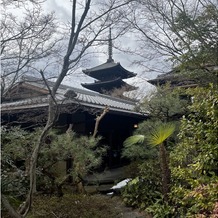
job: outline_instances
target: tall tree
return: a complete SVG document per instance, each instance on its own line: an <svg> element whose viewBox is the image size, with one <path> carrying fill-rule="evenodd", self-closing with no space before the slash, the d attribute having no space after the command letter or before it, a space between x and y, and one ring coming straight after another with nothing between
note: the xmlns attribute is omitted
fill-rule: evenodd
<svg viewBox="0 0 218 218"><path fill-rule="evenodd" d="M166 85L161 87L157 87L156 92L151 93L151 96L149 96L143 99L141 103L139 104L138 105L136 109L139 110L146 111L150 116L153 120L159 120L166 121L166 122L178 120L180 117L188 112L187 106L189 102L188 97L186 97L183 90L177 89L172 90L172 88L170 88L170 84L166 84ZM182 96L184 96L183 100Z"/></svg>
<svg viewBox="0 0 218 218"><path fill-rule="evenodd" d="M58 72L58 75L53 87L52 88L48 87L50 93L48 111L48 116L46 124L39 137L31 157L30 164L30 189L26 200L20 208L21 209L17 212L13 210L4 197L4 205L8 208L11 213L12 217L25 217L28 213L30 209L32 204L32 200L34 189L34 184L36 176L36 170L38 155L42 145L49 131L54 124L58 116L58 106L56 100L56 93L63 80L68 73L76 66L83 56L91 46L95 46L101 40L104 35L104 30L108 28L113 23L118 21L123 15L119 13L116 13L116 10L128 4L130 1L115 0L111 0L106 3L99 2L99 5L94 1L89 0L83 1L78 1L74 0L72 3L72 12L71 23L69 31L69 37L67 40L67 44L65 52L63 58L60 72ZM42 72L42 76L44 80L44 76Z"/></svg>
<svg viewBox="0 0 218 218"><path fill-rule="evenodd" d="M33 73L37 63L44 61L45 63L45 59L57 53L58 50L56 46L58 41L56 31L56 23L53 12L48 14L43 12L42 4L36 1L24 0L20 0L18 1L3 1L2 6L1 35L1 67L2 71L1 76L1 96L4 96L5 92L14 86L15 82L22 76L29 72Z"/></svg>
<svg viewBox="0 0 218 218"><path fill-rule="evenodd" d="M131 15L126 18L128 23L139 35L138 40L143 52L138 49L140 57L146 58L149 48L158 52L163 56L171 59L175 65L185 64L189 66L199 67L203 65L218 65L218 43L217 45L218 37L218 27L217 23L218 17L218 5L216 0L151 0L145 1L137 0L132 3L131 7L132 11Z"/></svg>

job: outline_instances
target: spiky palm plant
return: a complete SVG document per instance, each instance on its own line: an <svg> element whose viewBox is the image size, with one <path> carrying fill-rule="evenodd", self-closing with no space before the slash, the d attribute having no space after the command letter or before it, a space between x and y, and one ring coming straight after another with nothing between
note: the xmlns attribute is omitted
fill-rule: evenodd
<svg viewBox="0 0 218 218"><path fill-rule="evenodd" d="M170 173L168 159L166 149L164 143L166 139L170 137L173 133L175 129L175 125L171 123L160 123L160 125L158 126L154 126L148 134L144 135L135 135L128 138L124 141L124 146L127 147L131 146L135 144L141 144L145 142L143 141L146 141L148 145L155 146L159 146L159 152L160 164L162 172L162 187L163 191L164 199L167 200L167 195L169 191L169 187Z"/></svg>

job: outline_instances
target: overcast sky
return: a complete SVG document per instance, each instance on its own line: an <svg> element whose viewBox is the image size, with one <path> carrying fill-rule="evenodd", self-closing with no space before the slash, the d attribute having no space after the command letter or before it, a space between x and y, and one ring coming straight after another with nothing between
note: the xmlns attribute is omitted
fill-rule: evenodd
<svg viewBox="0 0 218 218"><path fill-rule="evenodd" d="M115 62L120 62L121 65L128 70L133 72L137 74L137 78L125 80L130 84L136 85L136 86L140 87L139 92L149 92L154 87L145 81L149 79L154 78L159 74L157 72L152 70L147 70L151 68L157 68L162 70L166 72L170 67L160 58L157 63L157 59L154 61L152 60L146 63L147 65L146 67L138 66L131 64L139 57L125 53L113 48L113 58ZM57 0L47 0L45 3L45 11L49 12L50 11L54 11L57 18L64 22L70 22L71 18L71 5L72 3L68 0L63 1ZM80 83L88 82L93 82L93 79L84 75L81 67L76 75L66 78L64 82L69 85L72 85L77 87L81 87ZM105 44L105 54L101 53L97 54L92 59L91 57L89 62L87 68L102 64L106 62L107 58L107 52L108 48ZM122 36L122 38L117 39L122 45L125 49L125 45L126 45L132 48L137 48L136 36L130 33L129 35ZM112 31L113 33L113 28ZM112 42L115 43L117 42Z"/></svg>

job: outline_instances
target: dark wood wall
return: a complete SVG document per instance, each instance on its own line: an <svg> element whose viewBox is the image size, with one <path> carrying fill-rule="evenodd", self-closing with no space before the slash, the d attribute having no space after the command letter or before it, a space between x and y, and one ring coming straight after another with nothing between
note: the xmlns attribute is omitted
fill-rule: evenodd
<svg viewBox="0 0 218 218"><path fill-rule="evenodd" d="M143 121L141 117L140 118L122 115L110 113L107 113L100 122L98 130L98 135L102 137L101 143L109 147L107 155L104 159L104 163L105 167L113 168L124 164L128 161L122 158L121 159L121 154L124 140L128 137L131 136L134 130L134 124L138 124L139 122ZM83 111L78 111L73 114L61 114L59 121L59 126L65 126L66 130L70 123L73 124L73 131L74 131L80 134L88 135L92 135L94 130L95 124L95 120L96 116Z"/></svg>
<svg viewBox="0 0 218 218"><path fill-rule="evenodd" d="M123 147L123 143L126 138L132 135L134 128L134 124L138 124L138 123L143 121L144 117L134 117L130 115L126 114L116 114L109 111L103 118L100 122L98 131L98 135L102 136L101 143L109 147L107 154L104 159L104 166L111 168L115 167L120 166L126 163L126 160L121 158L121 152ZM87 111L79 110L71 114L70 112L60 114L58 122L56 124L56 128L58 128L65 133L69 126L69 124L73 124L73 131L79 134L88 135L92 135L94 130L95 124L96 115L91 114ZM39 110L34 111L23 111L19 113L14 113L2 114L2 125L9 124L10 126L19 125L27 129L33 129L38 126L43 126L46 120L46 114L45 110Z"/></svg>

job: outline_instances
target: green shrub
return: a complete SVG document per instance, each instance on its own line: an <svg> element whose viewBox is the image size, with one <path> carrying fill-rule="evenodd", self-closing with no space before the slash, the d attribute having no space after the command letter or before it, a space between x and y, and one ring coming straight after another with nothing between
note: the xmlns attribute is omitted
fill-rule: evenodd
<svg viewBox="0 0 218 218"><path fill-rule="evenodd" d="M32 139L34 142L34 134L29 133L25 131L18 127L13 127L9 129L3 126L1 128L1 148L2 150L1 155L2 159L1 176L1 187L2 193L6 194L12 198L15 197L21 199L26 195L29 187L28 180L28 170L29 162L33 144L31 141Z"/></svg>
<svg viewBox="0 0 218 218"><path fill-rule="evenodd" d="M102 156L106 151L106 147L99 145L100 136L96 138L76 135L73 131L69 134L57 132L57 130L52 130L48 134L39 154L36 175L37 173L37 190L52 193L59 191L57 188L67 178L64 174L60 175L56 172L54 165L60 161L65 161L70 158L73 160L72 169L69 170L68 174L72 176L77 181L79 177L83 178L88 172L101 164ZM40 128L30 132L24 130L19 127L13 127L11 128L1 127L2 139L2 166L1 170L2 178L2 192L6 195L21 198L26 195L29 187L29 182L28 182L30 162L32 151L40 133Z"/></svg>
<svg viewBox="0 0 218 218"><path fill-rule="evenodd" d="M147 207L161 197L161 174L159 166L159 163L156 161L150 160L145 162L139 166L140 171L139 176L130 181L123 191L122 196L123 200L127 206L136 207L137 207L144 210Z"/></svg>
<svg viewBox="0 0 218 218"><path fill-rule="evenodd" d="M171 190L171 199L174 204L177 207L180 214L185 217L195 217L198 215L209 217L212 212L216 202L218 201L217 193L218 181L217 167L218 155L218 140L217 136L218 130L218 90L212 87L206 88L198 88L187 91L188 93L193 95L193 103L189 108L191 112L187 117L183 117L181 123L181 127L179 135L180 142L171 153L171 169L173 180L173 186Z"/></svg>
<svg viewBox="0 0 218 218"><path fill-rule="evenodd" d="M146 208L146 212L153 215L151 216L154 218L167 218L176 217L175 214L175 208L165 201L164 200L163 198L159 198L161 199L157 199L154 203L150 205Z"/></svg>

